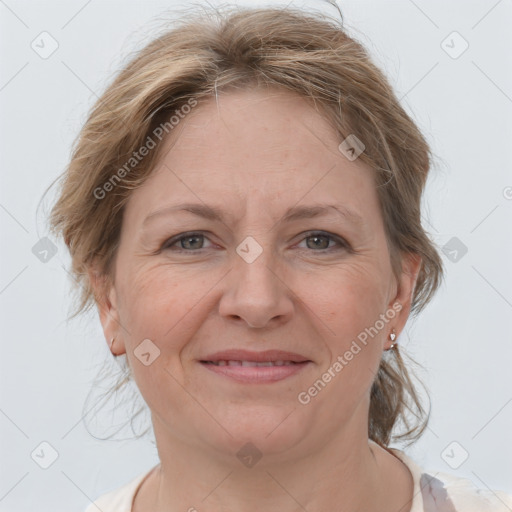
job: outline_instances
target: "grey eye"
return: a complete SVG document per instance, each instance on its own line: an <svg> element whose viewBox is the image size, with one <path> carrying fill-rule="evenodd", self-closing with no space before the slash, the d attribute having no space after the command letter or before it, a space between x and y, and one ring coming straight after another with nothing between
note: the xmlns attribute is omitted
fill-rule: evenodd
<svg viewBox="0 0 512 512"><path fill-rule="evenodd" d="M204 241L204 235L188 235L177 240L181 243L180 247L184 249L201 249Z"/></svg>
<svg viewBox="0 0 512 512"><path fill-rule="evenodd" d="M310 244L307 243L309 248L316 249L326 249L329 247L329 243L331 239L333 238L327 235L311 235L305 239L313 242Z"/></svg>

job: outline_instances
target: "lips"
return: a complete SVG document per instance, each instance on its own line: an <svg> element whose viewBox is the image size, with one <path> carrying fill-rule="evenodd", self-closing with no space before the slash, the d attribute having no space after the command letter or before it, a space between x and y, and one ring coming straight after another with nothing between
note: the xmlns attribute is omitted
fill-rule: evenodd
<svg viewBox="0 0 512 512"><path fill-rule="evenodd" d="M305 357L296 353L277 350L271 350L260 352L253 352L245 350L237 350L233 349L211 354L200 360L201 365L208 370L220 376L245 385L270 384L292 377L301 373L313 363Z"/></svg>
<svg viewBox="0 0 512 512"><path fill-rule="evenodd" d="M277 350L270 350L259 352L235 349L223 351L214 353L207 356L200 361L203 363L210 363L219 366L278 366L289 365L307 362L310 361L305 357L296 353Z"/></svg>
<svg viewBox="0 0 512 512"><path fill-rule="evenodd" d="M203 363L207 364L211 364L217 366L232 366L255 367L262 367L281 366L296 365L301 363L293 362L288 360L284 361L283 360L271 361L258 362L254 361L238 360L221 360L217 361L207 361Z"/></svg>

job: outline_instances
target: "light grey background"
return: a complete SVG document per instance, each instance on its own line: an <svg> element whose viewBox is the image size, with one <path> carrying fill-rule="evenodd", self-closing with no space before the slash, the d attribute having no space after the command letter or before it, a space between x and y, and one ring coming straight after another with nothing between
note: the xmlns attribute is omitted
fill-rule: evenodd
<svg viewBox="0 0 512 512"><path fill-rule="evenodd" d="M81 511L94 497L124 483L157 463L155 447L148 441L99 441L89 435L81 421L84 401L99 368L110 356L96 316L66 323L70 300L69 257L60 242L57 253L44 264L31 250L48 231L43 219L48 207L36 209L46 187L66 167L72 142L85 119L85 114L127 55L149 40L162 12L179 4L169 1L28 1L0 0L0 115L1 148L0 228L1 232L0 313L2 321L0 419L0 511ZM512 4L508 1L368 1L339 1L349 31L367 45L432 145L437 161L428 185L424 217L433 238L441 248L455 236L468 252L454 262L453 246L444 256L447 280L430 306L416 321L410 321L399 341L426 370L417 372L430 392L432 405L431 424L421 440L407 451L421 466L468 477L480 487L512 491L512 446L509 440L512 423L512 388L511 384L512 252L511 234L512 205L512 90L511 41ZM30 45L41 44L42 31L49 32L59 48L45 60ZM55 462L45 470L39 466L52 451L39 443L46 441L59 453ZM318 1L308 3L336 16L337 10ZM470 456L455 469L451 468L463 459L464 449ZM470 46L458 57L465 40ZM253 2L238 2L242 5L266 5ZM52 40L46 39L43 46L48 50Z"/></svg>

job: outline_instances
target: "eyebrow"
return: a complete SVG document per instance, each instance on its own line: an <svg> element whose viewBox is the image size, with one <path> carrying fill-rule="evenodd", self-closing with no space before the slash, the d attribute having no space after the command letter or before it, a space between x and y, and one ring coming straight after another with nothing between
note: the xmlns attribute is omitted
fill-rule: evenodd
<svg viewBox="0 0 512 512"><path fill-rule="evenodd" d="M289 222L304 219L314 218L334 213L344 218L358 226L362 226L363 220L359 214L340 204L314 204L314 205L290 207L285 213L282 219L283 222ZM167 215L172 212L185 211L208 220L221 222L223 223L226 215L221 208L198 203L186 203L165 207L157 210L149 214L142 223L145 225L151 220L155 218Z"/></svg>

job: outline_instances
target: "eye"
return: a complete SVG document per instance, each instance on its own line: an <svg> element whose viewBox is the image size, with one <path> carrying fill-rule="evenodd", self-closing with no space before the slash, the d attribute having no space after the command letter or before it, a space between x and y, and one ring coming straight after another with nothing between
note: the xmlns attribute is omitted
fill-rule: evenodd
<svg viewBox="0 0 512 512"><path fill-rule="evenodd" d="M196 252L209 247L204 247L204 241L209 239L203 233L197 232L190 232L177 235L165 241L160 250L171 250L174 252ZM316 252L329 252L333 250L338 250L342 249L349 250L350 246L345 240L337 236L324 232L319 231L306 233L307 236L301 240L306 242L306 249L312 249Z"/></svg>
<svg viewBox="0 0 512 512"><path fill-rule="evenodd" d="M172 246L178 244L176 251L179 252L193 252L205 248L203 246L204 240L207 240L207 238L204 234L196 232L192 232L175 236L167 240L162 247L162 249L171 249Z"/></svg>
<svg viewBox="0 0 512 512"><path fill-rule="evenodd" d="M348 243L340 237L323 232L311 232L302 240L306 242L306 248L312 249L318 252L321 251L329 251L339 249L349 249ZM329 244L334 241L334 246ZM309 240L312 243L308 243Z"/></svg>

